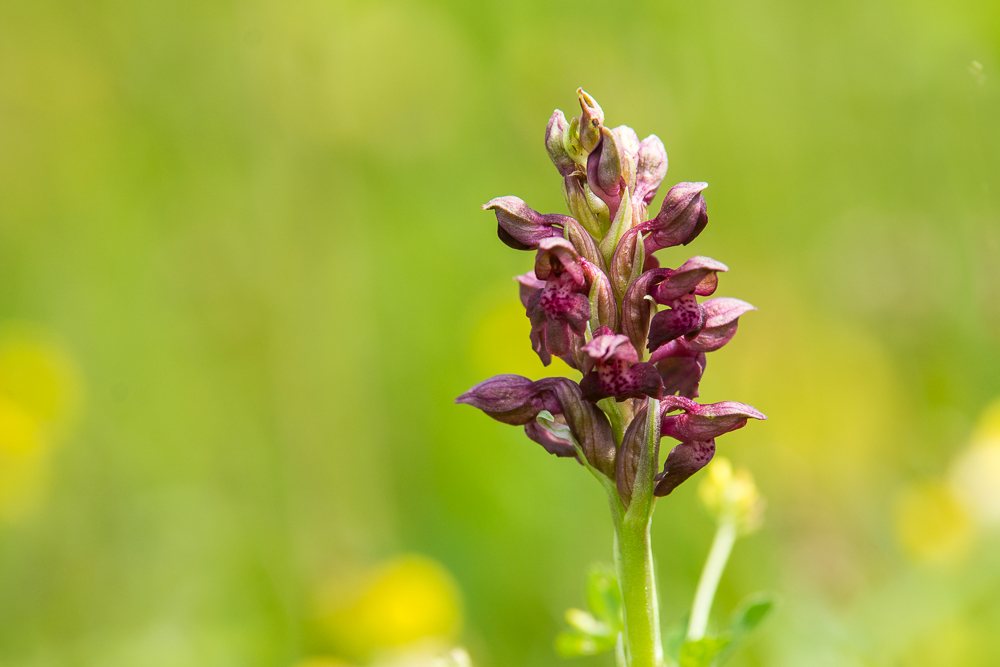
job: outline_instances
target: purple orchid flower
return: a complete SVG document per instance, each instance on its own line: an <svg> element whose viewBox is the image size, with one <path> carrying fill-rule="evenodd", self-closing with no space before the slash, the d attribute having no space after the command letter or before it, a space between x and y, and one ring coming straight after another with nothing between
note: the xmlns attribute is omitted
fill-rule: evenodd
<svg viewBox="0 0 1000 667"><path fill-rule="evenodd" d="M658 496L667 496L678 486L710 462L715 452L715 438L743 427L749 419L767 420L766 416L751 406L731 401L703 405L682 397L668 396L661 401L661 434L677 439L681 442L671 450L666 459L663 472L655 476L656 486L653 493ZM683 410L684 414L676 415L667 414L675 410Z"/></svg>
<svg viewBox="0 0 1000 667"><path fill-rule="evenodd" d="M545 281L545 286L530 295L526 307L531 323L531 338L534 349L545 366L551 362L551 356L565 356L571 353L573 335L583 338L591 313L586 276L580 256L570 242L561 238L548 238L540 240L534 271L536 280Z"/></svg>
<svg viewBox="0 0 1000 667"><path fill-rule="evenodd" d="M590 465L613 479L616 446L609 422L603 412L583 398L579 385L566 378L556 377L533 381L520 375L497 375L476 385L458 397L455 402L472 405L498 421L513 425L524 425L526 434L556 456L576 456L573 442L542 429L535 420L544 409L555 416L558 423L566 425Z"/></svg>
<svg viewBox="0 0 1000 667"><path fill-rule="evenodd" d="M721 297L707 300L700 305L705 316L705 325L694 339L677 338L662 345L651 355L649 362L655 364L664 383L664 394L676 394L689 398L698 398L698 387L706 366L706 353L720 349L736 335L739 316L757 308L739 299Z"/></svg>
<svg viewBox="0 0 1000 667"><path fill-rule="evenodd" d="M537 249L540 241L547 238L563 237L563 228L571 221L575 222L572 217L559 214L541 214L532 209L520 198L513 196L496 197L482 206L483 210L494 210L498 224L497 233L500 240L510 247L517 250L526 250Z"/></svg>
<svg viewBox="0 0 1000 667"><path fill-rule="evenodd" d="M669 306L669 310L658 312L652 319L649 326L648 347L651 352L667 342L682 336L693 338L705 327L707 315L695 297L713 295L718 283L717 272L729 270L727 266L708 257L697 256L690 259L676 270L654 269L655 275L663 275L664 279L650 285L649 294L658 304Z"/></svg>
<svg viewBox="0 0 1000 667"><path fill-rule="evenodd" d="M596 331L593 339L581 348L589 355L593 369L584 376L580 384L584 397L588 400L595 402L603 398L612 397L619 401L629 398L641 398L647 395L658 399L663 393L663 384L656 367L649 363L640 363L635 349L627 336L614 333L610 328L602 327Z"/></svg>

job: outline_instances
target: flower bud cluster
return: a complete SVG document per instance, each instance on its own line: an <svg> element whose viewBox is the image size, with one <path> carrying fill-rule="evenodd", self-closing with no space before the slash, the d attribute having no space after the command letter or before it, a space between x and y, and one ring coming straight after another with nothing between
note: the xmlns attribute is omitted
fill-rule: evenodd
<svg viewBox="0 0 1000 667"><path fill-rule="evenodd" d="M538 213L514 195L495 198L482 207L495 213L499 238L512 249L535 251L534 270L517 278L528 321L531 346L546 367L555 355L583 374L579 383L554 377L536 382L517 376L497 376L474 387L458 398L507 423L524 425L528 435L556 455L573 456L612 479L621 478L630 432L642 430L631 417L645 411L649 399L658 399L663 433L680 441L667 458L665 470L657 477L656 495L665 495L712 459L716 436L744 425L748 418L766 418L752 407L731 402L708 405L695 404L708 353L721 348L735 336L740 316L756 308L735 298L712 297L727 266L709 257L694 256L675 269L660 267L655 251L691 243L707 227L706 183L679 183L668 190L655 217L646 214L667 172L668 158L662 142L653 134L641 140L631 127L608 128L602 107L581 88L577 91L581 114L570 118L557 109L546 125L545 149L563 180L562 190L570 215ZM561 430L536 417L543 411L566 425ZM621 492L627 497L631 481L616 479ZM600 441L588 441L581 421ZM610 421L617 429L594 425Z"/></svg>

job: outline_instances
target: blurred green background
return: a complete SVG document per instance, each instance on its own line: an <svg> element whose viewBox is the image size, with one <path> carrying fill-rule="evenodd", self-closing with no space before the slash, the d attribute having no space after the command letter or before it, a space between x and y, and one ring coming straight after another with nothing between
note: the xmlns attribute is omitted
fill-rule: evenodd
<svg viewBox="0 0 1000 667"><path fill-rule="evenodd" d="M483 201L513 193L543 212L564 212L559 180L541 141L553 107L575 114L577 85L600 100L610 124L661 136L671 158L666 182L708 180L709 227L693 246L660 253L668 267L701 253L728 263L719 293L755 303L733 343L711 357L701 399L751 402L771 417L720 440L720 452L753 472L769 504L764 530L739 543L717 599L716 619L755 589L777 590L784 607L735 662L743 667L1000 665L1000 259L1000 5L994 0L707 0L698 3L458 2L3 0L0 6L0 666L276 666L365 663L375 648L430 634L465 644L478 667L551 665L565 607L580 606L587 564L611 559L611 524L600 488L579 466L549 456L522 434L451 400L472 384L499 371L542 377L511 276L529 269L533 257L502 246ZM685 614L713 531L691 483L660 504L653 530L665 622ZM603 656L579 661L581 667L612 664Z"/></svg>

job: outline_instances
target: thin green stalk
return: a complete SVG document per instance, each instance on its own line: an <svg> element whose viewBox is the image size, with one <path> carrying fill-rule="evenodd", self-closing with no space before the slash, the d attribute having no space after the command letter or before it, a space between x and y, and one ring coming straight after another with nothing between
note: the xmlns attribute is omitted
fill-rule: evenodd
<svg viewBox="0 0 1000 667"><path fill-rule="evenodd" d="M734 520L723 520L719 524L711 549L700 578L693 604L687 635L687 640L696 641L704 637L712 605L717 588L737 536L737 530Z"/></svg>
<svg viewBox="0 0 1000 667"><path fill-rule="evenodd" d="M624 520L616 526L615 543L615 562L623 599L625 628L624 634L626 659L629 667L661 667L663 659L662 643L660 633L659 614L649 530L650 524L648 520L640 525Z"/></svg>
<svg viewBox="0 0 1000 667"><path fill-rule="evenodd" d="M636 473L630 505L625 512L613 512L615 520L615 562L624 608L624 649L628 667L663 667L663 653L659 619L659 613L650 537L650 529L654 500L653 491L659 440L659 401L649 399L642 453Z"/></svg>

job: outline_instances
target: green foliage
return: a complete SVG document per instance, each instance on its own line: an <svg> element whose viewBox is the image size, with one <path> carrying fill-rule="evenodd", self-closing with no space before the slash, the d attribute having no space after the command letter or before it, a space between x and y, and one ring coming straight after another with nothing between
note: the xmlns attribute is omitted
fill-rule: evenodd
<svg viewBox="0 0 1000 667"><path fill-rule="evenodd" d="M706 637L699 640L686 642L681 648L678 662L681 667L708 667L719 663L713 662L714 658L729 644L729 640L725 638L716 638Z"/></svg>
<svg viewBox="0 0 1000 667"><path fill-rule="evenodd" d="M602 564L593 564L588 573L585 586L585 596L589 611L574 609L567 610L565 617L572 630L560 634L556 639L555 647L557 652L564 657L570 657L599 654L615 648L618 637L623 628L622 600L617 580L612 567Z"/></svg>
<svg viewBox="0 0 1000 667"><path fill-rule="evenodd" d="M774 594L766 592L759 592L746 597L733 612L728 628L716 637L706 637L696 641L686 641L688 618L684 618L669 629L664 638L664 653L681 667L721 667L730 659L749 637L776 608L778 600Z"/></svg>

